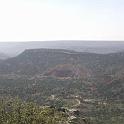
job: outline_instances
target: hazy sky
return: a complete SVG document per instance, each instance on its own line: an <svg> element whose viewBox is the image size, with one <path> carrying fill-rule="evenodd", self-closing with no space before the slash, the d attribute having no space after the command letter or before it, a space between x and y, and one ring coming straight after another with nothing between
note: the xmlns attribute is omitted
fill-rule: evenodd
<svg viewBox="0 0 124 124"><path fill-rule="evenodd" d="M0 41L27 41L56 40L124 40L124 0L0 0Z"/></svg>

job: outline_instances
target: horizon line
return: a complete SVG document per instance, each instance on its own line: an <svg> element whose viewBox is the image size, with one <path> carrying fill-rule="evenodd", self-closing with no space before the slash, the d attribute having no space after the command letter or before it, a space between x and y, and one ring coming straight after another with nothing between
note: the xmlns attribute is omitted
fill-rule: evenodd
<svg viewBox="0 0 124 124"><path fill-rule="evenodd" d="M35 40L37 41L33 40L29 40L25 41L24 40L22 41L0 41L0 43L6 43L4 42L9 43L13 43L26 42L60 42L64 41L71 42L71 41L78 42L76 41L85 42L124 42L124 40Z"/></svg>

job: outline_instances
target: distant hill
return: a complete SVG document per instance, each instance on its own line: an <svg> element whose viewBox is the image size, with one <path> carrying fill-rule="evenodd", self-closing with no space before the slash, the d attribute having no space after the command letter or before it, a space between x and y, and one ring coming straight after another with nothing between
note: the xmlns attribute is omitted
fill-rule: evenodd
<svg viewBox="0 0 124 124"><path fill-rule="evenodd" d="M4 73L4 74L8 73L22 74L31 75L38 74L42 74L47 70L51 68L53 68L58 65L69 64L75 65L76 64L80 64L80 58L78 57L82 56L82 53L75 52L73 51L65 50L43 49L33 49L31 50L26 50L21 54L16 57L12 58L9 59L0 64L0 73ZM85 53L84 55L84 63L83 61L84 67L87 62L87 60L85 60Z"/></svg>
<svg viewBox="0 0 124 124"><path fill-rule="evenodd" d="M24 50L29 49L47 48L52 49L62 49L62 48L70 50L74 50L80 52L98 53L103 53L101 54L107 53L105 54L110 53L124 51L124 42L114 41L84 41L72 40L68 41L70 40L64 40L62 41L40 41L24 42L0 42L0 51L4 53L5 53L10 56L14 56L18 55L24 51Z"/></svg>
<svg viewBox="0 0 124 124"><path fill-rule="evenodd" d="M48 79L53 77L52 81L48 81L48 85L50 85L50 89L52 87L56 89L60 88L60 84L59 83L57 83L62 81L63 89L67 90L67 86L74 92L75 90L79 93L84 94L82 95L87 96L87 91L89 96L92 94L94 94L100 98L106 98L123 99L124 97L124 88L123 84L124 78L124 52L113 53L109 54L101 54L82 52L76 52L72 50L56 49L27 49L19 55L15 57L4 60L0 62L0 76L6 76L7 78L16 80L19 75L19 80L23 80L23 76L27 77L31 77L31 79L39 78L37 80L44 79L44 81L50 80ZM83 85L84 90L83 91L79 88ZM69 86L65 84L69 83L70 81ZM73 82L73 85L71 85L71 82ZM12 75L11 78L8 76ZM54 86L55 83L56 88Z"/></svg>
<svg viewBox="0 0 124 124"><path fill-rule="evenodd" d="M22 53L16 57L11 58L4 61L0 64L0 73L3 74L10 74L10 73L30 75L42 74L48 70L50 74L50 70L48 69L52 69L57 71L56 67L57 68L59 68L58 70L63 70L62 67L64 67L64 69L67 69L66 67L60 65L71 65L74 67L79 65L80 66L76 69L83 70L80 68L85 68L85 70L89 71L93 75L98 74L96 75L105 74L103 73L108 74L114 75L114 74L119 72L121 68L122 71L124 67L124 53L122 52L118 53L104 54L100 54L81 52L77 52L69 50L55 49L28 49L30 50L26 50ZM70 70L71 67L69 66L68 68Z"/></svg>

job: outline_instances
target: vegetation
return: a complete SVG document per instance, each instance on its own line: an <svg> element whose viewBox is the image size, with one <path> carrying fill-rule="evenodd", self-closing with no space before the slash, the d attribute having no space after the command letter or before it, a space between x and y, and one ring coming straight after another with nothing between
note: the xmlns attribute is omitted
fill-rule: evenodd
<svg viewBox="0 0 124 124"><path fill-rule="evenodd" d="M65 113L57 111L56 109L47 107L42 107L37 105L33 103L28 103L20 101L22 100L16 99L5 99L0 101L0 124L61 124L66 122L67 120L67 115Z"/></svg>
<svg viewBox="0 0 124 124"><path fill-rule="evenodd" d="M1 95L0 104L0 124L70 124L124 124L124 118L123 120L124 113L123 109L124 107L124 84L123 67L124 58L123 60L124 53L116 53L104 55L88 53L81 53L72 51L64 50L56 50L40 49L38 50L27 50L18 56L7 60L2 60L0 64L0 97Z"/></svg>

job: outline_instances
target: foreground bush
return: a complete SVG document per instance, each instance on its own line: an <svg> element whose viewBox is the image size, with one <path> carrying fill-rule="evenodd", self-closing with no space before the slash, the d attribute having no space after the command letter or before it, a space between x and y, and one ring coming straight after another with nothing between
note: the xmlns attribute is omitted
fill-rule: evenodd
<svg viewBox="0 0 124 124"><path fill-rule="evenodd" d="M5 100L1 99L0 102L0 124L57 124L62 123L62 124L66 123L67 117L65 113L59 112L53 108L45 107L41 107L33 103L29 103L23 102L18 99L7 99Z"/></svg>

